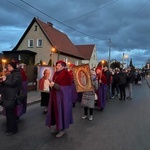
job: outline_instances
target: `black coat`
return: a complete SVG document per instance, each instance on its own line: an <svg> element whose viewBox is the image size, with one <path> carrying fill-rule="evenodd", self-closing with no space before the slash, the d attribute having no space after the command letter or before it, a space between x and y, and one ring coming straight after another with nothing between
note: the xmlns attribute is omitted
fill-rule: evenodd
<svg viewBox="0 0 150 150"><path fill-rule="evenodd" d="M6 79L3 83L2 81L3 91L2 95L3 103L3 107L6 108L14 108L15 106L15 97L19 90L20 90L22 82L21 74L19 70L20 69L14 69L10 74L6 75Z"/></svg>
<svg viewBox="0 0 150 150"><path fill-rule="evenodd" d="M125 85L127 82L127 76L126 72L120 71L118 74L118 85Z"/></svg>
<svg viewBox="0 0 150 150"><path fill-rule="evenodd" d="M128 73L127 76L127 83L133 83L135 79L135 76L133 71L132 71Z"/></svg>

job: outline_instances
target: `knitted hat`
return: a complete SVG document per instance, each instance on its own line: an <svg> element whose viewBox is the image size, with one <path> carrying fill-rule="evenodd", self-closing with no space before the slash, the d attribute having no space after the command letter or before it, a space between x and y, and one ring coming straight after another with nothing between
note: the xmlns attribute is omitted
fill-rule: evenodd
<svg viewBox="0 0 150 150"><path fill-rule="evenodd" d="M17 66L16 62L10 62L9 65L11 65L15 70Z"/></svg>
<svg viewBox="0 0 150 150"><path fill-rule="evenodd" d="M60 64L65 67L66 67L66 63L64 61L60 60L56 62L56 66L58 63Z"/></svg>

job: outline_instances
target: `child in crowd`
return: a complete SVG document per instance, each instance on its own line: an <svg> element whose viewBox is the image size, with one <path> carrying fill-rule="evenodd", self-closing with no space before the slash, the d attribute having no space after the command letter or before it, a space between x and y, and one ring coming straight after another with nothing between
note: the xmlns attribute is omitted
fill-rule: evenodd
<svg viewBox="0 0 150 150"><path fill-rule="evenodd" d="M95 104L95 89L96 91L98 87L98 83L96 79L96 75L94 71L93 73L91 70L92 83L94 87L94 91L89 91L83 92L81 104L84 108L84 117L83 115L82 119L86 119L87 117L91 122L93 119L93 111ZM88 112L89 110L89 114Z"/></svg>

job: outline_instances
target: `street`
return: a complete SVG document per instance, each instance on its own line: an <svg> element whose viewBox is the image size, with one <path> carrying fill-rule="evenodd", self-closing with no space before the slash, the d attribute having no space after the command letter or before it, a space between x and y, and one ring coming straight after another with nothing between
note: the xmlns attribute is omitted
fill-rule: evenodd
<svg viewBox="0 0 150 150"><path fill-rule="evenodd" d="M73 108L74 120L74 124L72 124L65 135L61 138L57 139L54 134L50 134L50 130L45 124L45 117L47 116L42 114L44 108L40 107L40 103L36 103L28 106L28 109L26 114L20 118L18 122L19 132L15 135L9 137L5 136L5 126L6 120L4 116L0 115L0 149L5 150L18 150L16 149L25 150L87 150L150 150L150 89L148 86L146 81L144 79L142 85L133 85L133 100L119 101L117 97L114 99L110 99L110 101L106 103L106 109L102 112L95 108L93 121L86 120L82 120L83 110L79 102L77 104L75 108Z"/></svg>

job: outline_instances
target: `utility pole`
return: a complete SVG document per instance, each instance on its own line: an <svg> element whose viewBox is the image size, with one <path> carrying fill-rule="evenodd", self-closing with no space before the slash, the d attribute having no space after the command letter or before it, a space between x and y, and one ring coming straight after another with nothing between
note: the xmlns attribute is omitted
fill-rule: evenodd
<svg viewBox="0 0 150 150"><path fill-rule="evenodd" d="M122 67L124 70L124 54L123 52L122 61Z"/></svg>
<svg viewBox="0 0 150 150"><path fill-rule="evenodd" d="M108 69L110 69L110 58L111 54L110 56L111 51L111 47L112 41L111 43L111 38L110 38L108 43L109 45L109 52L108 65Z"/></svg>

